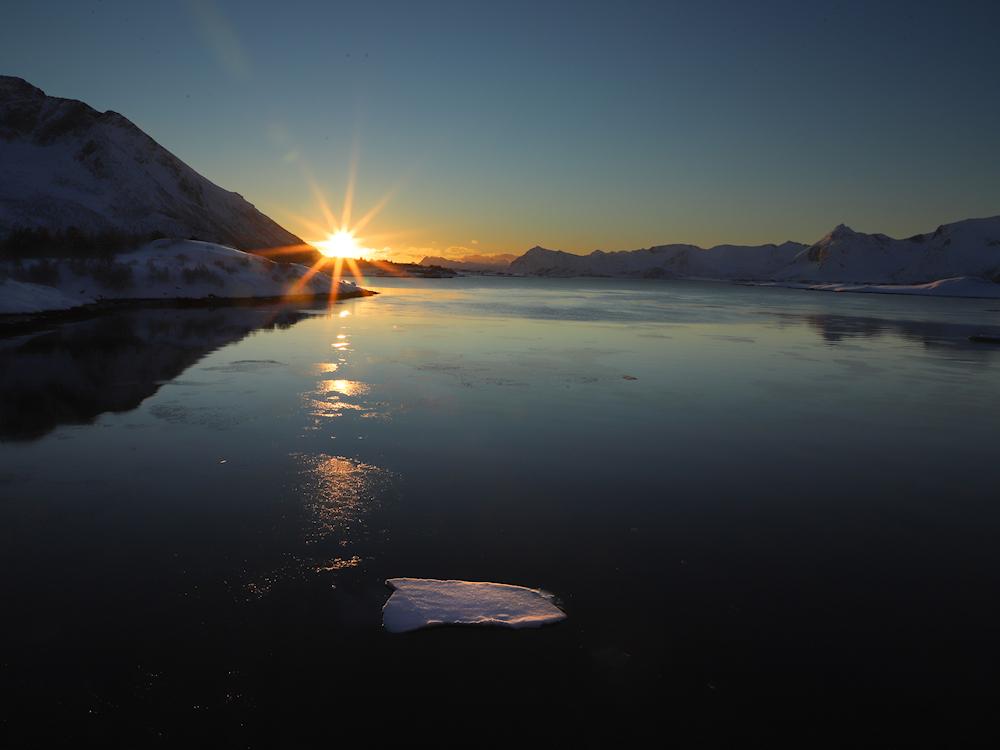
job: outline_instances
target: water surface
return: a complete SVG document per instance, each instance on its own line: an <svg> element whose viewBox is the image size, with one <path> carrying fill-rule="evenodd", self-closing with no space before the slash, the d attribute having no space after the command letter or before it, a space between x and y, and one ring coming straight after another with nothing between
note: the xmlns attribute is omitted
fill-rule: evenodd
<svg viewBox="0 0 1000 750"><path fill-rule="evenodd" d="M0 342L0 595L5 603L2 679L8 728L43 705L64 724L102 736L184 739L207 728L248 743L274 737L276 716L306 728L353 700L415 695L447 702L519 695L543 701L629 703L662 692L684 705L793 695L819 701L936 701L989 689L998 664L992 616L1000 569L1000 517L991 470L998 462L1000 349L967 340L1000 329L996 302L835 294L690 282L464 278L370 281L382 294L316 310L278 307L123 311ZM392 637L379 627L386 578L406 576L500 581L541 587L555 593L570 619L540 631L442 629Z"/></svg>

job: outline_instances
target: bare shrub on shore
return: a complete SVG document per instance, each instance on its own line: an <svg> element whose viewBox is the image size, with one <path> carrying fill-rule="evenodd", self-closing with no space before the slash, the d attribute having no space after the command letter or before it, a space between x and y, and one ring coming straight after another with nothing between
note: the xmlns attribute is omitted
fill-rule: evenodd
<svg viewBox="0 0 1000 750"><path fill-rule="evenodd" d="M218 287L222 287L225 283L220 275L203 264L201 263L193 267L182 269L181 275L185 283L190 285L201 281L206 282Z"/></svg>
<svg viewBox="0 0 1000 750"><path fill-rule="evenodd" d="M42 227L14 227L6 237L0 239L0 258L12 260L48 258L88 258L93 259L112 258L121 253L136 249L148 242L165 237L161 232L143 233L134 233L111 229L89 232L72 227L62 230L52 230Z"/></svg>
<svg viewBox="0 0 1000 750"><path fill-rule="evenodd" d="M4 276L18 281L49 286L56 286L60 280L60 272L59 265L56 261L47 259L23 261L19 259L10 264L4 264Z"/></svg>

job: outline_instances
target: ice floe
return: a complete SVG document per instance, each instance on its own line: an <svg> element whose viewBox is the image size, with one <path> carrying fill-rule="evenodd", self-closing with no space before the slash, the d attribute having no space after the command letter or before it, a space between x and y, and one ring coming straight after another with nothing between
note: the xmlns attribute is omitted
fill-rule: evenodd
<svg viewBox="0 0 1000 750"><path fill-rule="evenodd" d="M536 627L565 620L566 614L552 603L552 595L541 590L500 583L410 578L393 578L385 582L394 590L383 608L383 627L391 633L407 632L430 626L452 624L491 625L518 628Z"/></svg>

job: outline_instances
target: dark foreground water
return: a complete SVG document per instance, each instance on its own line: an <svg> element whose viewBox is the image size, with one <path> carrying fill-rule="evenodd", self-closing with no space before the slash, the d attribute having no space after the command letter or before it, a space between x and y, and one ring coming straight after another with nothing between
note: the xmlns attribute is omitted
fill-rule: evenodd
<svg viewBox="0 0 1000 750"><path fill-rule="evenodd" d="M384 294L317 311L278 307L125 311L0 342L0 600L3 604L0 727L7 736L90 735L144 745L218 735L243 745L268 744L354 719L359 702L386 713L404 701L430 701L446 711L465 702L624 706L657 699L666 722L693 707L794 701L848 712L859 705L909 704L930 708L992 691L1000 664L995 605L999 580L1000 347L968 342L971 333L998 333L997 302L830 294L683 282L451 279L370 282ZM446 628L393 636L380 630L385 578L397 576L493 580L546 588L570 615L563 624L535 631Z"/></svg>

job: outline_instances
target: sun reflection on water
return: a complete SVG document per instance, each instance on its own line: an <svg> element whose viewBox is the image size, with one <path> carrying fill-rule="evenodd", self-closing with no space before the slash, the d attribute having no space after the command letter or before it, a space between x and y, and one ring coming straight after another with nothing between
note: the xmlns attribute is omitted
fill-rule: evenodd
<svg viewBox="0 0 1000 750"><path fill-rule="evenodd" d="M328 572L332 572L345 569L357 567L362 562L362 558L357 555L354 555L348 558L337 557L323 564L316 566L315 570L317 573Z"/></svg>
<svg viewBox="0 0 1000 750"><path fill-rule="evenodd" d="M243 585L243 591L250 600L260 599L270 594L275 587L294 580L304 580L315 575L337 575L358 568L367 560L372 559L372 534L369 528L371 514L395 496L396 476L383 468L347 457L322 454L291 454L301 468L300 481L295 490L295 498L300 498L305 511L304 524L301 531L306 547L286 556L286 562Z"/></svg>
<svg viewBox="0 0 1000 750"><path fill-rule="evenodd" d="M319 454L299 457L304 466L305 478L303 489L311 519L311 528L306 538L311 542L317 542L328 538L332 535L349 540L362 530L366 515L377 505L391 484L392 476L386 469L345 457Z"/></svg>
<svg viewBox="0 0 1000 750"><path fill-rule="evenodd" d="M367 384L357 381L342 379L335 379L333 380L324 380L319 382L319 391L322 393L337 393L342 395L351 397L368 393L370 389Z"/></svg>

